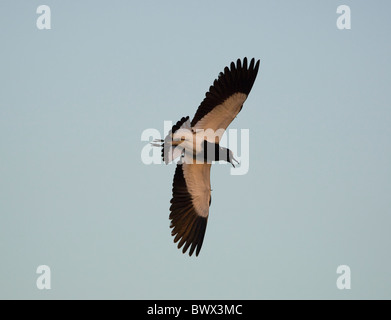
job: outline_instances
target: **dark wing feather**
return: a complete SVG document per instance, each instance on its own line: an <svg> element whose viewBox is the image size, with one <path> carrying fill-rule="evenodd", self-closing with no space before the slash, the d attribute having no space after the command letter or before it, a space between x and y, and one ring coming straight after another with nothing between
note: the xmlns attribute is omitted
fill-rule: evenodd
<svg viewBox="0 0 391 320"><path fill-rule="evenodd" d="M247 64L247 58L244 58L242 63L240 59L237 60L237 63L231 62L230 67L231 68L225 67L224 72L220 72L219 76L210 87L204 99L198 108L196 113L192 120L191 125L193 127L206 115L217 106L222 104L223 102L236 93L242 93L246 95L250 93L258 72L260 60L255 63L254 57L250 62L250 65Z"/></svg>
<svg viewBox="0 0 391 320"><path fill-rule="evenodd" d="M197 213L193 203L194 197L190 194L184 175L183 168L184 164L177 164L173 182L173 196L171 200L170 214L171 226L172 230L171 234L175 237L174 240L175 243L179 241L178 248L184 247L182 251L184 254L190 247L189 254L191 256L195 250L197 257L202 246L207 224L208 216L202 216Z"/></svg>

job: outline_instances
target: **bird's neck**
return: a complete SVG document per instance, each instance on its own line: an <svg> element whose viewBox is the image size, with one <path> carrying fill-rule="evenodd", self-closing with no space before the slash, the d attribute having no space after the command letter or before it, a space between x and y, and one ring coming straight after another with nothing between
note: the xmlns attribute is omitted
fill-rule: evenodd
<svg viewBox="0 0 391 320"><path fill-rule="evenodd" d="M220 145L217 143L212 143L205 140L204 142L203 151L203 160L207 162L223 160L225 160L220 157L222 156L220 153Z"/></svg>

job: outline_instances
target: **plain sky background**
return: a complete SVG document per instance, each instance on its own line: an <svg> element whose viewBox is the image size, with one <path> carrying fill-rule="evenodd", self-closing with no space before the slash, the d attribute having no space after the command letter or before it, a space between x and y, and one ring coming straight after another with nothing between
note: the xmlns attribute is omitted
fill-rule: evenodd
<svg viewBox="0 0 391 320"><path fill-rule="evenodd" d="M115 1L3 1L0 6L0 298L35 299L276 299L354 299L391 298L391 89L391 6L390 1ZM174 165L143 165L140 155L146 142L141 141L141 133L148 128L163 130L163 120L176 121L186 115L193 116L206 91L223 68L232 61L247 56L261 59L261 67L253 89L241 112L230 128L250 129L250 171L244 176L230 176L229 165L215 165L212 169L213 200L203 247L199 257L184 255L176 247L170 234L168 214ZM36 8L43 3L51 7L52 30L38 30ZM352 30L338 30L336 8L342 4L350 5ZM337 266L344 264L351 267L351 290L337 290ZM51 290L38 290L36 268L44 264L51 268Z"/></svg>

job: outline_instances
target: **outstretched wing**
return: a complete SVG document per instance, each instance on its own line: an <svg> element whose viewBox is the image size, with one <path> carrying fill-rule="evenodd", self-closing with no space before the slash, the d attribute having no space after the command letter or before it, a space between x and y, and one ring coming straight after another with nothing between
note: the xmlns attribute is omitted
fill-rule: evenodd
<svg viewBox="0 0 391 320"><path fill-rule="evenodd" d="M184 254L190 246L189 255L191 256L195 250L197 257L201 249L207 224L211 199L210 174L211 164L206 163L202 164L188 164L184 163L177 165L173 182L173 196L171 200L170 215L172 234L175 243L179 241L178 248L183 247Z"/></svg>
<svg viewBox="0 0 391 320"><path fill-rule="evenodd" d="M240 111L252 88L258 72L260 61L255 62L254 57L248 66L247 58L244 58L243 65L239 58L236 64L231 61L230 68L225 67L224 72L221 72L210 88L192 120L191 125L195 131L212 129L217 134L213 135L207 135L207 141L214 143L220 141L221 137L228 126ZM217 140L215 140L215 135Z"/></svg>

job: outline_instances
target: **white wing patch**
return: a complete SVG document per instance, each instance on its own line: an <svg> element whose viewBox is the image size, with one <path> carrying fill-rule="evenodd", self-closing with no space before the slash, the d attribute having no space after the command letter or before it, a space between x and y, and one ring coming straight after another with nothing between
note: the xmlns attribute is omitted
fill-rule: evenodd
<svg viewBox="0 0 391 320"><path fill-rule="evenodd" d="M209 204L211 196L210 176L210 172L211 164L206 163L202 164L189 164L183 163L183 172L187 187L188 191L191 195L194 208L198 215L206 218L209 213Z"/></svg>
<svg viewBox="0 0 391 320"><path fill-rule="evenodd" d="M228 126L238 114L243 104L247 98L247 95L243 93L235 93L221 104L215 107L206 115L202 119L197 122L193 128L193 131L204 130L206 134L206 138L209 142L214 143L220 141L223 134Z"/></svg>

